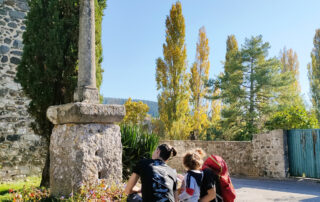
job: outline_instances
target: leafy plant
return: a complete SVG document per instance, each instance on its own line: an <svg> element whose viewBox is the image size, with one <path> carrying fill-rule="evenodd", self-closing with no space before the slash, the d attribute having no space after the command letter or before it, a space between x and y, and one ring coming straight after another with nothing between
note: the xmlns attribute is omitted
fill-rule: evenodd
<svg viewBox="0 0 320 202"><path fill-rule="evenodd" d="M299 105L297 106L291 106L286 108L281 111L274 114L266 124L267 129L271 130L276 129L287 129L285 130L294 129L306 129L317 128L318 124L318 122L314 114L310 114L306 111L304 107Z"/></svg>
<svg viewBox="0 0 320 202"><path fill-rule="evenodd" d="M158 144L159 140L158 136L155 134L150 134L144 131L140 128L138 126L128 125L121 125L121 130L123 150L122 156L123 170L123 179L128 179L129 176L132 172L133 167L135 166L138 161L144 158L149 158L151 157L153 152L156 148Z"/></svg>

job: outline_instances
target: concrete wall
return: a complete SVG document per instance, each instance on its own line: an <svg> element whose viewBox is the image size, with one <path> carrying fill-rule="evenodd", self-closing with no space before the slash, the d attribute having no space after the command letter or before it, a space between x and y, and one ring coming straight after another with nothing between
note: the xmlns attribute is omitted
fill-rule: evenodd
<svg viewBox="0 0 320 202"><path fill-rule="evenodd" d="M23 47L22 40L22 35L25 29L24 19L28 10L27 0L0 0L0 87L0 181L10 180L36 174L40 174L43 166L45 157L44 142L39 136L35 135L30 126L32 120L28 114L27 110L28 100L23 93L19 84L14 81L17 66L20 61Z"/></svg>
<svg viewBox="0 0 320 202"><path fill-rule="evenodd" d="M183 141L177 140L161 141L161 143L166 143L172 145L177 151L177 156L169 160L168 164L182 173L184 170L182 163L182 159L185 152L197 148L202 148L208 155L213 154L221 156L227 163L231 175L236 175L256 177L263 177L286 178L288 162L287 157L286 135L283 130L276 130L267 133L254 135L253 140L249 142L221 141L193 141L189 140Z"/></svg>

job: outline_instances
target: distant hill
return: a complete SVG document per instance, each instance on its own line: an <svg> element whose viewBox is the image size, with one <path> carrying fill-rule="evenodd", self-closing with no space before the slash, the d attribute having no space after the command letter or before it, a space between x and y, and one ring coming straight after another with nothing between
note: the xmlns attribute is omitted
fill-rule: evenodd
<svg viewBox="0 0 320 202"><path fill-rule="evenodd" d="M158 108L158 103L153 101L143 100L134 99L131 101L137 102L141 101L149 106L149 110L148 114L149 114L153 117L159 117ZM103 103L104 104L118 104L123 105L127 100L128 99L116 98L112 98L106 97L108 98L104 98Z"/></svg>

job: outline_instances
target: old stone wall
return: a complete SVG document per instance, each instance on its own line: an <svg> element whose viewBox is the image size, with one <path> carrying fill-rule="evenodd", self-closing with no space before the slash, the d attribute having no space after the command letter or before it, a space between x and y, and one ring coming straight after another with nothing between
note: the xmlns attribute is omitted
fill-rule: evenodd
<svg viewBox="0 0 320 202"><path fill-rule="evenodd" d="M189 140L183 141L177 140L161 141L161 143L167 143L174 147L177 151L177 156L169 160L168 164L180 172L186 171L185 170L182 164L182 159L185 152L197 148L201 148L209 155L214 154L222 157L226 161L231 175L236 175L256 177L266 177L285 178L288 166L286 140L286 135L283 130L277 130L267 133L254 135L253 140L249 142L223 141L193 141Z"/></svg>
<svg viewBox="0 0 320 202"><path fill-rule="evenodd" d="M0 0L0 76L0 181L10 180L36 174L40 174L43 166L45 157L44 142L39 136L35 135L30 127L31 119L27 112L27 106L29 101L23 93L19 84L14 81L17 66L21 60L23 46L22 41L22 35L25 29L24 19L28 10L27 0Z"/></svg>

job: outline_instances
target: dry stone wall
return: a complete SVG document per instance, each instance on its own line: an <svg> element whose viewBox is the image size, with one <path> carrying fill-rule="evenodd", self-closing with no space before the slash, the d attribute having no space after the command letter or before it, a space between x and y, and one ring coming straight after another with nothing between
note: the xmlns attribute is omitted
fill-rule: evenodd
<svg viewBox="0 0 320 202"><path fill-rule="evenodd" d="M44 163L45 155L44 142L39 136L35 135L30 126L32 120L28 114L27 107L29 101L23 93L19 84L14 81L17 66L21 60L23 44L22 41L22 35L25 29L24 19L29 8L26 0L0 0L0 76L0 181L10 180L20 178L31 175L40 175Z"/></svg>
<svg viewBox="0 0 320 202"><path fill-rule="evenodd" d="M169 160L168 164L180 172L184 172L185 170L182 164L182 159L185 152L197 148L201 148L209 155L214 154L222 157L227 163L231 175L258 177L264 177L285 178L287 175L288 165L286 139L286 135L283 130L276 130L268 133L254 135L253 140L249 142L217 141L193 141L189 140L185 141L172 140L168 141L161 141L161 143L166 143L176 148L178 155L170 160Z"/></svg>

